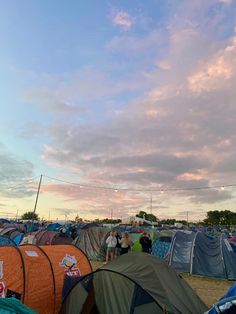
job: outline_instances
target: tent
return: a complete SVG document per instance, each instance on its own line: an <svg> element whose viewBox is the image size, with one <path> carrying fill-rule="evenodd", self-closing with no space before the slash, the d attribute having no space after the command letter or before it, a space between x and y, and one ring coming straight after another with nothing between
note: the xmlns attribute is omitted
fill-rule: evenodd
<svg viewBox="0 0 236 314"><path fill-rule="evenodd" d="M174 232L170 230L161 230L158 234L158 235L157 239L153 242L152 249L152 254L159 257L163 259L166 259L168 255L171 245L172 239L174 235Z"/></svg>
<svg viewBox="0 0 236 314"><path fill-rule="evenodd" d="M60 314L91 313L99 313L128 314L133 313L137 314L146 313L150 314L167 313L182 313L180 314L202 313L207 309L205 305L190 287L182 278L178 276L174 269L169 266L158 258L146 253L140 253L132 252L123 255L93 273L83 277L75 279L66 276L63 291L63 304Z"/></svg>
<svg viewBox="0 0 236 314"><path fill-rule="evenodd" d="M25 304L40 314L52 314L57 313L61 305L61 298L63 281L65 274L72 276L79 276L87 274L91 272L91 266L87 258L82 251L72 245L45 246L39 247L32 245L24 245L17 247L12 246L4 247L0 247L0 284L2 293L1 297L13 295Z"/></svg>
<svg viewBox="0 0 236 314"><path fill-rule="evenodd" d="M23 304L18 299L11 297L13 298L0 298L0 313L3 314L37 314L36 312L32 310L28 307Z"/></svg>
<svg viewBox="0 0 236 314"><path fill-rule="evenodd" d="M17 246L20 245L21 242L24 236L24 233L18 233L15 235L13 236L15 237L11 237L11 238Z"/></svg>
<svg viewBox="0 0 236 314"><path fill-rule="evenodd" d="M15 242L12 241L9 237L5 236L0 236L0 246L7 246L11 245L9 246L14 246L16 245Z"/></svg>
<svg viewBox="0 0 236 314"><path fill-rule="evenodd" d="M67 244L71 244L73 240L72 239L72 238L64 236L64 235L59 232L55 231L43 230L41 230L36 232L28 234L23 238L22 243L25 244L29 243L37 245L48 245Z"/></svg>
<svg viewBox="0 0 236 314"><path fill-rule="evenodd" d="M5 227L1 230L0 235L3 235L10 236L11 233L18 230L17 229L17 228L13 226L7 226Z"/></svg>
<svg viewBox="0 0 236 314"><path fill-rule="evenodd" d="M85 253L87 257L91 260L97 260L102 261L105 259L106 251L106 242L105 242L109 234L110 230L106 228L102 227L92 227L90 228L80 229L78 232L78 236L74 241L73 243Z"/></svg>
<svg viewBox="0 0 236 314"><path fill-rule="evenodd" d="M212 277L230 279L236 279L236 256L224 233L219 236L209 239L204 233L200 232L194 233L195 232L179 231L175 233L175 234L172 240L170 251L168 258L169 265L173 266L178 272L186 272L192 274Z"/></svg>
<svg viewBox="0 0 236 314"><path fill-rule="evenodd" d="M61 224L57 223L53 223L49 224L46 228L47 230L54 231L59 231L62 226Z"/></svg>

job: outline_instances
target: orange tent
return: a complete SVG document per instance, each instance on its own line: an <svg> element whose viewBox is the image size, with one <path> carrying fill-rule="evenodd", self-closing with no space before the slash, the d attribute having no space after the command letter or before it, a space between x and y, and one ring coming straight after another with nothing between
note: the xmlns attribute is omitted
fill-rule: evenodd
<svg viewBox="0 0 236 314"><path fill-rule="evenodd" d="M41 314L53 314L58 313L61 305L63 280L65 274L72 276L78 276L87 274L92 271L90 263L84 253L79 249L72 245L43 246L39 247L32 245L25 245L18 247L0 247L0 297L11 296L13 295L17 297L28 306Z"/></svg>

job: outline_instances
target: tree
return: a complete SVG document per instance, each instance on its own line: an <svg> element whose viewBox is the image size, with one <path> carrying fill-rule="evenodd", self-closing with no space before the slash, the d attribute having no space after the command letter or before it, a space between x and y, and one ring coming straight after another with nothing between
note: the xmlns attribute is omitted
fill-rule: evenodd
<svg viewBox="0 0 236 314"><path fill-rule="evenodd" d="M203 222L209 225L229 225L236 224L236 213L226 210L222 211L214 210L215 211L211 211L207 212L207 218Z"/></svg>
<svg viewBox="0 0 236 314"><path fill-rule="evenodd" d="M38 214L29 211L29 212L24 213L21 218L23 220L39 220L39 218Z"/></svg>
<svg viewBox="0 0 236 314"><path fill-rule="evenodd" d="M139 214L136 215L136 217L143 218L146 220L153 222L157 222L157 217L155 215L148 213L147 213L144 211L140 211Z"/></svg>

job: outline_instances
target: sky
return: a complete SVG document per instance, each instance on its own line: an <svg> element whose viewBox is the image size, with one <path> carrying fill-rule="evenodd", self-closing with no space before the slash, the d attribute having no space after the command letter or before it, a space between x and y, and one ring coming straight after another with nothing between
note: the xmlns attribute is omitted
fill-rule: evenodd
<svg viewBox="0 0 236 314"><path fill-rule="evenodd" d="M129 0L109 1L21 0L0 1L0 210L0 216L11 218L34 209L39 179L43 175L36 211L40 217L47 219L72 219L77 216L87 219L112 217L123 219L142 210L153 213L159 218L189 219L195 221L203 219L209 210L236 210L236 186L226 186L236 184L236 18L236 0Z"/></svg>

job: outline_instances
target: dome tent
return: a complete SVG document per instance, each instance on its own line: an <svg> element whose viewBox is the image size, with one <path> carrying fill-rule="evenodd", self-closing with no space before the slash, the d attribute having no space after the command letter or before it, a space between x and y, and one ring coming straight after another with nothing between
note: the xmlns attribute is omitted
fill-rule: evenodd
<svg viewBox="0 0 236 314"><path fill-rule="evenodd" d="M73 240L69 237L63 236L60 232L56 231L45 230L41 230L33 233L27 234L26 234L21 243L22 244L27 244L46 245L50 245L67 244L71 244Z"/></svg>
<svg viewBox="0 0 236 314"><path fill-rule="evenodd" d="M50 250L50 254L47 250L49 246L43 247L37 247L33 245L24 245L19 247L0 247L0 272L2 292L2 296L16 296L26 305L41 314L52 314L57 313L61 305L61 298L63 282L65 273L72 275L84 275L91 272L91 266L87 258L82 251L72 245L50 246Z"/></svg>
<svg viewBox="0 0 236 314"><path fill-rule="evenodd" d="M14 246L16 245L14 241L13 241L7 236L1 236L0 234L0 246Z"/></svg>
<svg viewBox="0 0 236 314"><path fill-rule="evenodd" d="M183 314L202 313L207 310L206 306L184 280L178 276L174 269L156 257L145 253L139 253L131 252L120 257L94 272L86 276L77 279L66 276L65 279L63 292L64 300L60 314L91 313L112 313L116 314L143 313L155 314L166 312L170 314L179 313Z"/></svg>
<svg viewBox="0 0 236 314"><path fill-rule="evenodd" d="M74 240L73 244L75 245L83 251L89 259L90 260L97 260L102 261L105 259L106 253L106 240L109 235L111 230L108 229L108 228L93 226L90 228L84 228L79 230L78 233L78 237Z"/></svg>

